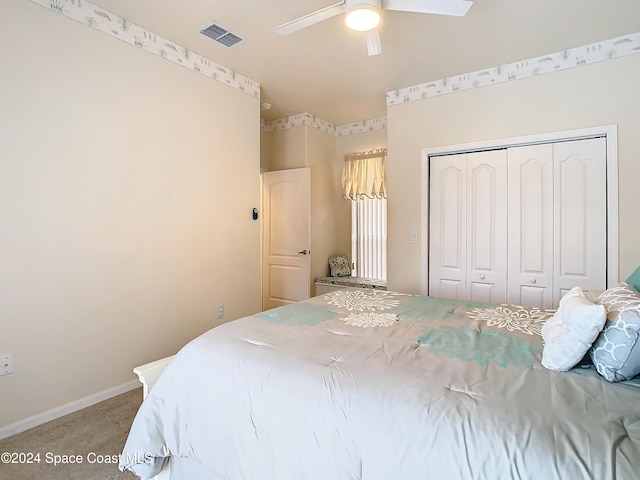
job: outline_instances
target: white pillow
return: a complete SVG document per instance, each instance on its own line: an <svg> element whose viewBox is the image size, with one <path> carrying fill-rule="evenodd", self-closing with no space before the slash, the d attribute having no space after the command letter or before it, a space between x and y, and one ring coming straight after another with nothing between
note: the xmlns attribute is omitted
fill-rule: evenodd
<svg viewBox="0 0 640 480"><path fill-rule="evenodd" d="M557 311L543 326L541 331L544 343L542 358L542 365L551 370L566 371L576 366L589 350L603 328L606 318L606 310L604 306L595 304L587 299L580 287L575 287L560 300Z"/></svg>

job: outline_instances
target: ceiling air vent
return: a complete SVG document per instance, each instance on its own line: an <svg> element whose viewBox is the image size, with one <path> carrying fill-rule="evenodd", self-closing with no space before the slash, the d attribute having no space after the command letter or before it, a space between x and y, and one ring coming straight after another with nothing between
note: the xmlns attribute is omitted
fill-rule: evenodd
<svg viewBox="0 0 640 480"><path fill-rule="evenodd" d="M213 23L213 24L201 30L202 34L227 47L231 47L236 44L244 41L244 39L230 32L226 29L217 23Z"/></svg>

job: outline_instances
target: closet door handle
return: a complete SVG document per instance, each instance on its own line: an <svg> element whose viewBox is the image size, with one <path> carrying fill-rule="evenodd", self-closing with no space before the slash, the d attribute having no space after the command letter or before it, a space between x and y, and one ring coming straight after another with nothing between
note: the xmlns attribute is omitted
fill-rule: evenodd
<svg viewBox="0 0 640 480"><path fill-rule="evenodd" d="M480 277L481 280L484 280L485 279L485 275L483 274L481 274Z"/></svg>
<svg viewBox="0 0 640 480"><path fill-rule="evenodd" d="M538 281L534 278L532 280L531 278L531 283L534 284Z"/></svg>

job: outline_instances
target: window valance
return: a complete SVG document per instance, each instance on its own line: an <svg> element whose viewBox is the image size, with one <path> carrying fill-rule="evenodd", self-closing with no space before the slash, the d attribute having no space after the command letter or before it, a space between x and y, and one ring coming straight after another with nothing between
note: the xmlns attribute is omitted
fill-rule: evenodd
<svg viewBox="0 0 640 480"><path fill-rule="evenodd" d="M342 176L343 197L349 200L366 197L371 198L387 198L386 185L386 173L387 149L378 149L364 152L351 153L346 155Z"/></svg>

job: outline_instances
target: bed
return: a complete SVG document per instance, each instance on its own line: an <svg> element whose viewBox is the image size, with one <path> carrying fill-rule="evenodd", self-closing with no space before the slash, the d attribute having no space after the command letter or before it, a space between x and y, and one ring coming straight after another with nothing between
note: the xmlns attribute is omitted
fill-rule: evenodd
<svg viewBox="0 0 640 480"><path fill-rule="evenodd" d="M535 479L637 479L640 468L640 382L638 378L611 383L593 368L576 367L567 372L549 370L542 365L542 327L554 314L554 310L464 302L367 289L344 289L226 323L191 341L169 362L160 362L150 369L158 378L139 409L122 454L120 469L129 469L145 480L170 471L172 479L250 480Z"/></svg>

